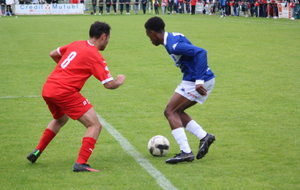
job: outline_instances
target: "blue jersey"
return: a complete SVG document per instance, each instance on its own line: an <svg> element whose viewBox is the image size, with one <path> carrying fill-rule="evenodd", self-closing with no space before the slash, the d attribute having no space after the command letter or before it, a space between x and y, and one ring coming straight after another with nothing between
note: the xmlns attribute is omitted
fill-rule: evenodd
<svg viewBox="0 0 300 190"><path fill-rule="evenodd" d="M181 80L195 82L197 79L197 82L203 83L215 77L214 73L209 69L207 61L207 51L199 47L193 45L183 34L177 33L169 33L165 32L164 45L168 53L175 63L176 66L180 68L183 75L183 79Z"/></svg>

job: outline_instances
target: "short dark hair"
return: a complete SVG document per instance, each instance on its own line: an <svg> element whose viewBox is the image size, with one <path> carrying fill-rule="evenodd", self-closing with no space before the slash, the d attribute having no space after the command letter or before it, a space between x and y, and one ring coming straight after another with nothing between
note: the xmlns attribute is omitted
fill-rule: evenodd
<svg viewBox="0 0 300 190"><path fill-rule="evenodd" d="M160 32L164 31L165 25L164 21L159 17L155 16L156 17L153 17L149 19L148 20L145 24L146 25L144 25L146 29L156 31L156 32Z"/></svg>
<svg viewBox="0 0 300 190"><path fill-rule="evenodd" d="M100 36L104 33L108 35L110 34L110 30L111 28L108 24L104 22L97 21L95 22L91 25L89 33L91 39L92 38L96 38L96 39L100 38Z"/></svg>

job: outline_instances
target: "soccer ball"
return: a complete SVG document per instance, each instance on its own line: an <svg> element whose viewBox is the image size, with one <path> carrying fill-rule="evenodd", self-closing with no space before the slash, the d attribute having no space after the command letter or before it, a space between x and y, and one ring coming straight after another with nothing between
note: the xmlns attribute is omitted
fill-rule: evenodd
<svg viewBox="0 0 300 190"><path fill-rule="evenodd" d="M161 135L156 135L149 140L148 145L148 149L151 155L159 157L163 157L164 156L168 153L170 145L168 139Z"/></svg>

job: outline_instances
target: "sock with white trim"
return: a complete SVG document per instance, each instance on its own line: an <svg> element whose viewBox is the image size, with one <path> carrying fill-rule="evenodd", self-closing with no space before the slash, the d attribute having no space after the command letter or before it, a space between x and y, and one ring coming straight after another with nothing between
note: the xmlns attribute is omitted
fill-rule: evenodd
<svg viewBox="0 0 300 190"><path fill-rule="evenodd" d="M82 145L79 152L78 157L76 162L80 164L86 164L88 160L91 155L96 143L96 140L94 138L90 137L84 137L82 140Z"/></svg>

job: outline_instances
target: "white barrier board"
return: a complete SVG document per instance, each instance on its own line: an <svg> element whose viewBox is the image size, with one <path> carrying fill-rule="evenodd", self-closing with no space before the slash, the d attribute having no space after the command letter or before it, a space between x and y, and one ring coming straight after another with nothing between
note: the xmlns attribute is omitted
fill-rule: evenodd
<svg viewBox="0 0 300 190"><path fill-rule="evenodd" d="M83 4L18 4L20 5L15 5L15 11L16 15L46 15L65 14L84 14L84 11Z"/></svg>

